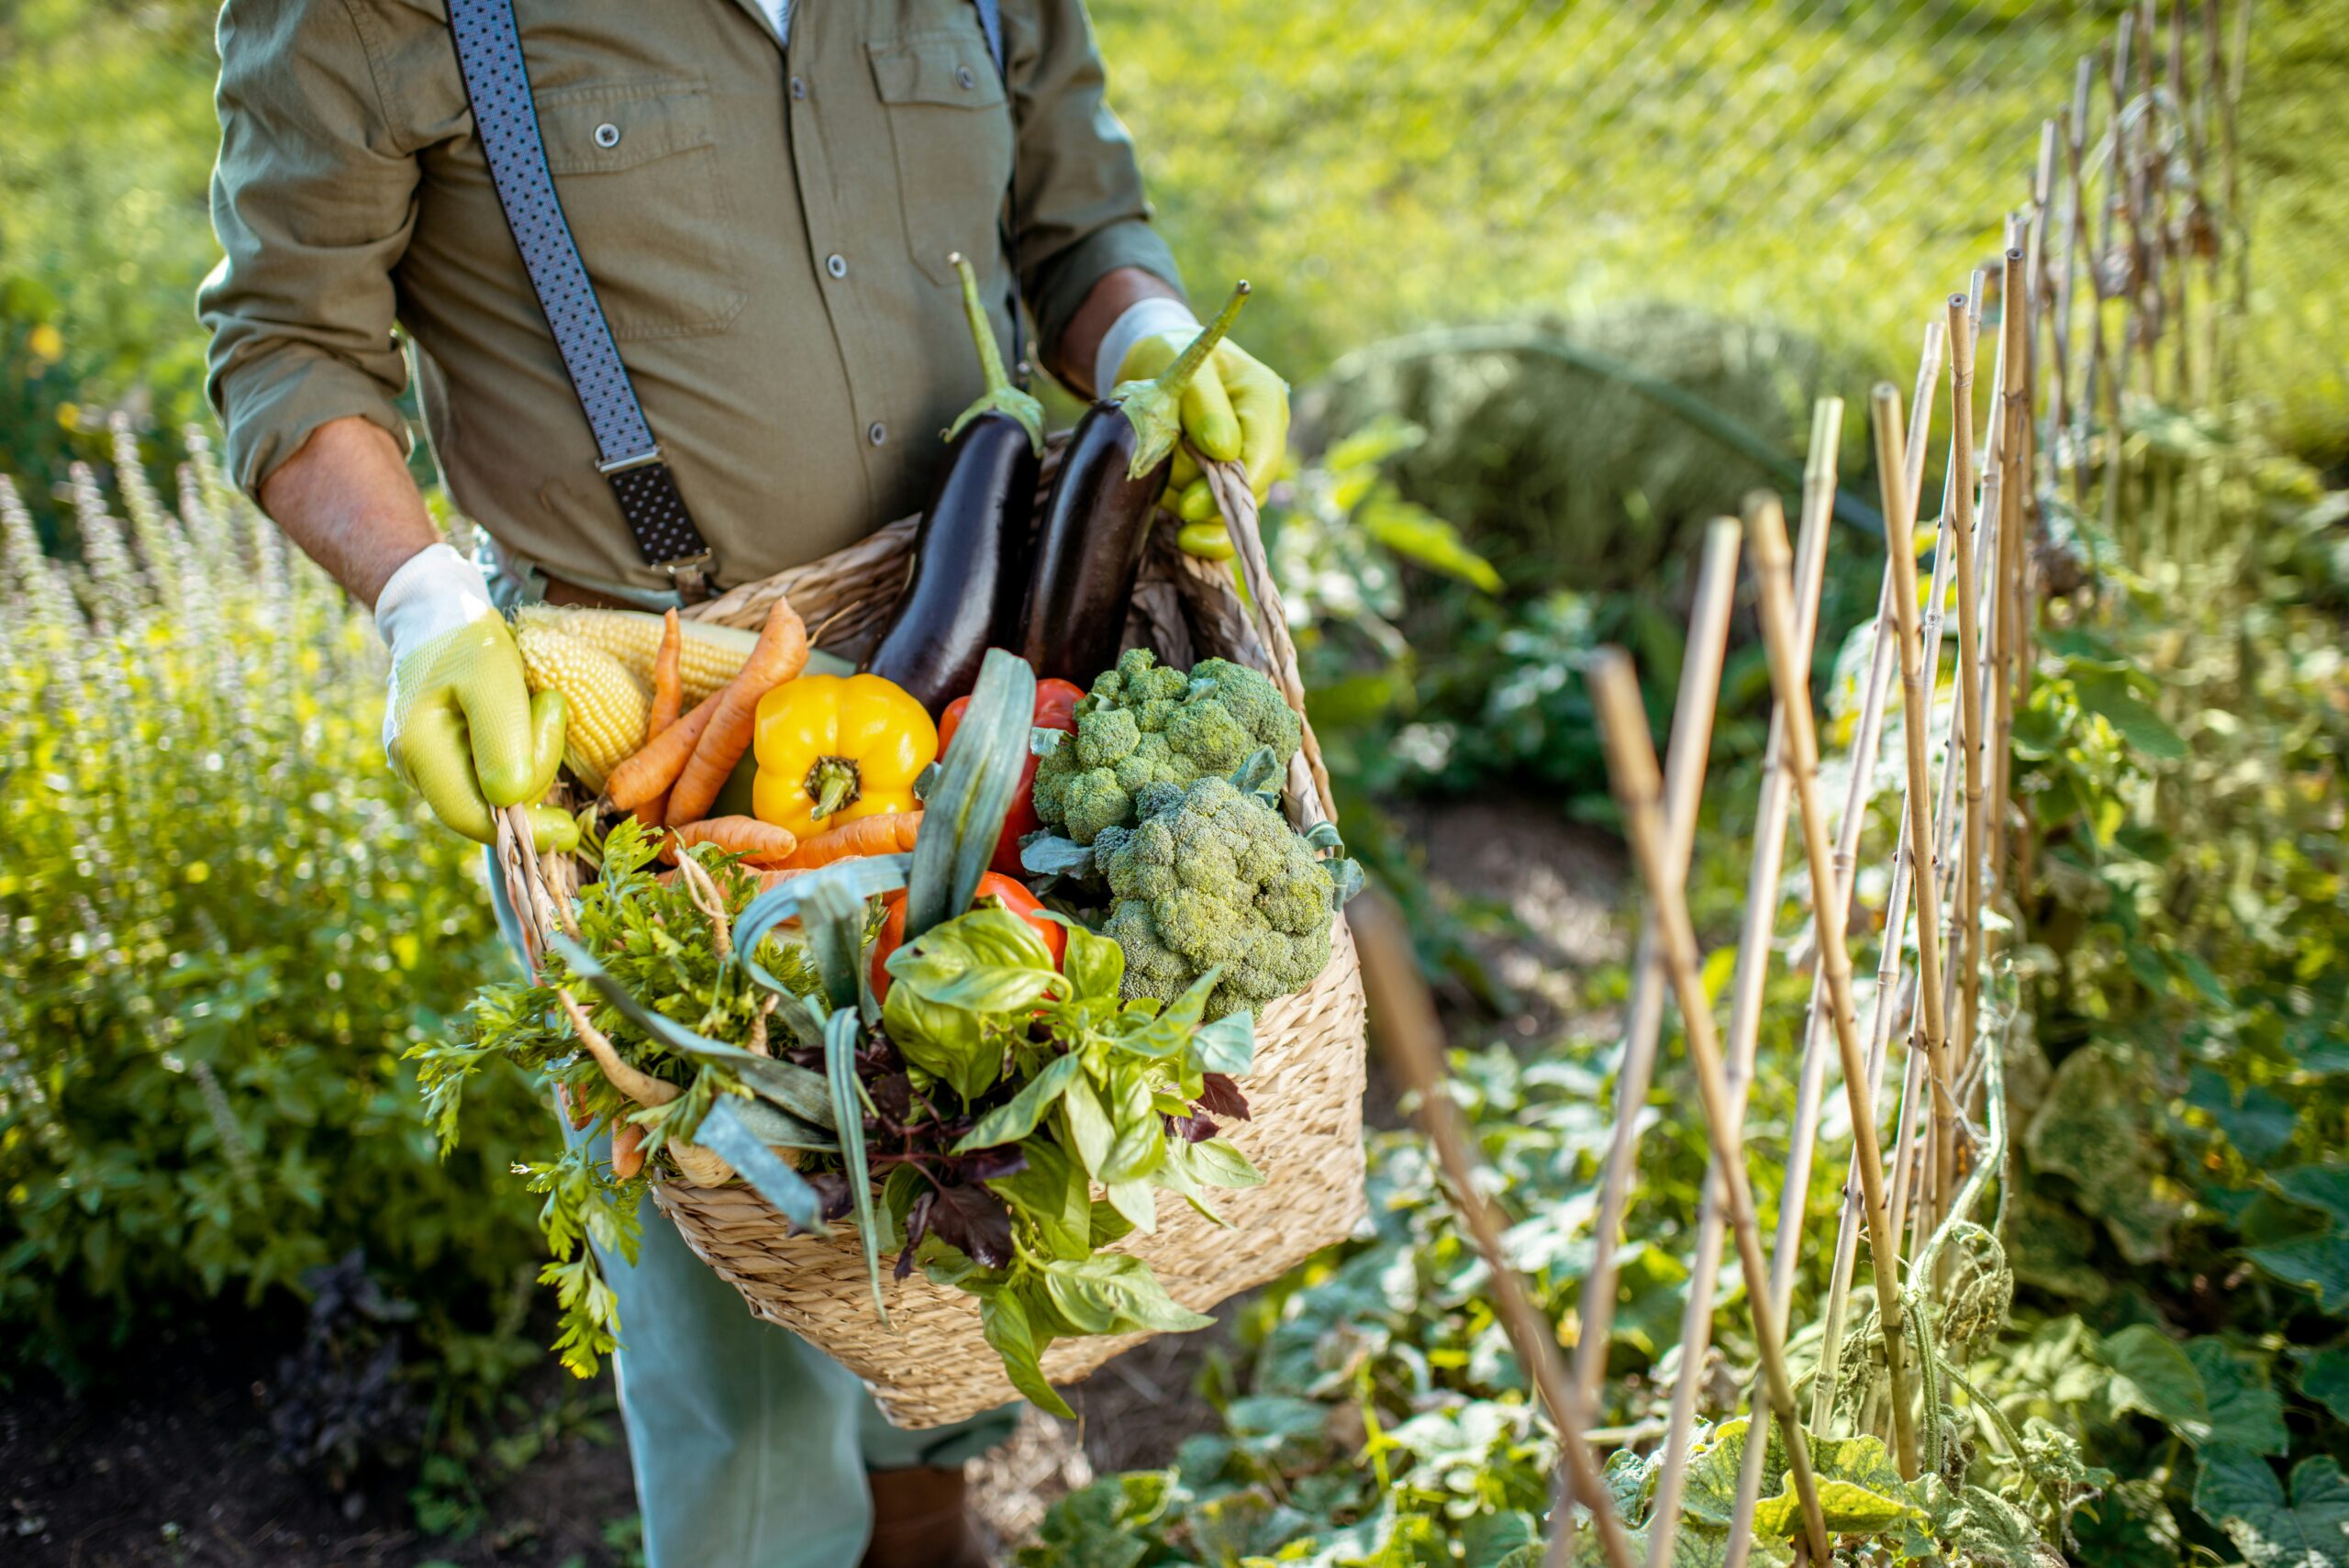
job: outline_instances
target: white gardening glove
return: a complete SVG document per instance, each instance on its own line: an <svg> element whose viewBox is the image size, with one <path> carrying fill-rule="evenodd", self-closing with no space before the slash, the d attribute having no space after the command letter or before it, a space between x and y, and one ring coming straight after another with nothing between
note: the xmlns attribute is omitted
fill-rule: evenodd
<svg viewBox="0 0 2349 1568"><path fill-rule="evenodd" d="M564 711L562 694L551 688L531 697L511 631L490 601L480 570L446 544L435 544L411 557L387 581L375 604L375 622L390 653L391 670L384 731L385 751L396 775L416 788L444 825L484 844L495 840L495 808L538 801L551 785L562 754ZM577 846L577 824L560 809L534 806L529 815L537 847L565 851Z"/></svg>

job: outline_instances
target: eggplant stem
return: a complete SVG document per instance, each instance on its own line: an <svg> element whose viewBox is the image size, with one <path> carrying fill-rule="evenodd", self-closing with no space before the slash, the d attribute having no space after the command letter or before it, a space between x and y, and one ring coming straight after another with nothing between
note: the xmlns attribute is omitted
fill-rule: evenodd
<svg viewBox="0 0 2349 1568"><path fill-rule="evenodd" d="M818 758L811 767L803 784L804 791L817 802L810 814L812 819L820 821L861 799L861 774L855 762L850 759L829 755Z"/></svg>
<svg viewBox="0 0 2349 1568"><path fill-rule="evenodd" d="M1033 449L1041 458L1044 443L1044 414L1040 401L1013 384L1005 366L988 313L980 297L975 273L969 261L957 250L948 258L957 271L966 315L983 370L986 390L943 431L943 439L951 442L973 421L995 412L1015 420L1028 434Z"/></svg>
<svg viewBox="0 0 2349 1568"><path fill-rule="evenodd" d="M1136 431L1137 440L1129 469L1130 477L1139 479L1167 460L1180 439L1180 398L1191 379L1229 332L1251 291L1248 282L1241 280L1219 312L1154 380L1127 382L1113 389L1108 400L1118 405Z"/></svg>

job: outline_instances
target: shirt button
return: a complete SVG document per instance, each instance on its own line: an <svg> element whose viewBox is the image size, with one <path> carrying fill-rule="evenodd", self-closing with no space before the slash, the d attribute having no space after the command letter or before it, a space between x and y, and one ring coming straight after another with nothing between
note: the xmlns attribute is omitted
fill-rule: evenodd
<svg viewBox="0 0 2349 1568"><path fill-rule="evenodd" d="M866 433L870 443L875 447L882 446L885 441L887 435L886 427L883 422L875 421L869 425Z"/></svg>
<svg viewBox="0 0 2349 1568"><path fill-rule="evenodd" d="M966 91L973 89L975 84L975 74L967 65L956 68L955 78L958 86Z"/></svg>
<svg viewBox="0 0 2349 1568"><path fill-rule="evenodd" d="M614 123L607 122L597 126L593 132L593 138L597 147L608 150L617 146L622 138L620 128Z"/></svg>
<svg viewBox="0 0 2349 1568"><path fill-rule="evenodd" d="M847 275L848 266L843 257L838 253L832 253L826 259L826 269L830 276L836 279L843 278Z"/></svg>
<svg viewBox="0 0 2349 1568"><path fill-rule="evenodd" d="M795 100L805 100L807 95L807 87L804 78L794 75L789 82L789 95Z"/></svg>

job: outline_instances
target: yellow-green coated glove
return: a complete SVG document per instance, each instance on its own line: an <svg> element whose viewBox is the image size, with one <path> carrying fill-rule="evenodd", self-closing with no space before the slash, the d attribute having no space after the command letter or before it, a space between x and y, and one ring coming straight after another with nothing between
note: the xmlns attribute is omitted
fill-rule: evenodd
<svg viewBox="0 0 2349 1568"><path fill-rule="evenodd" d="M540 799L551 785L562 759L565 717L562 695L551 689L530 696L511 630L489 601L479 570L444 543L418 552L395 572L378 597L374 617L392 658L383 740L395 773L416 789L437 817L454 831L484 843L495 841L495 809ZM536 844L542 850L568 851L577 846L577 824L560 809L533 805L529 813Z"/></svg>
<svg viewBox="0 0 2349 1568"><path fill-rule="evenodd" d="M1285 380L1229 339L1217 345L1181 398L1180 417L1186 441L1213 461L1239 461L1247 472L1253 493L1261 501L1283 462L1290 417L1289 389ZM1200 328L1189 311L1173 300L1152 299L1130 306L1105 337L1103 359L1116 353L1115 372L1102 385L1155 377L1182 352ZM1213 559L1228 559L1232 551L1210 491L1189 450L1178 447L1170 481L1169 506L1187 525L1177 538L1186 551Z"/></svg>

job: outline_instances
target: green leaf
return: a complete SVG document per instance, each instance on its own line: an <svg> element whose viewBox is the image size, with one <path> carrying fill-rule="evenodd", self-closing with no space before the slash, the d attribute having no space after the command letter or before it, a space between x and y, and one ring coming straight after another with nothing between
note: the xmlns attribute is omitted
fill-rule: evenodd
<svg viewBox="0 0 2349 1568"><path fill-rule="evenodd" d="M1072 1081L1059 1103L1066 1146L1073 1151L1088 1174L1097 1178L1110 1151L1116 1134L1110 1117L1089 1077L1080 1074Z"/></svg>
<svg viewBox="0 0 2349 1568"><path fill-rule="evenodd" d="M1064 1297L1083 1301L1088 1314L1106 1314L1105 1326L1087 1332L1164 1331L1184 1332L1210 1325L1212 1318L1180 1307L1171 1298L1146 1262L1129 1254L1107 1253L1079 1261L1055 1260L1040 1271L1057 1306Z"/></svg>
<svg viewBox="0 0 2349 1568"><path fill-rule="evenodd" d="M2188 1430L2187 1436L2198 1445L2221 1444L2263 1454L2283 1455L2290 1445L2284 1421L2282 1400L2270 1385L2266 1366L2256 1357L2232 1348L2215 1335L2189 1340L2184 1349L2199 1373L2209 1406L2208 1428L2199 1436Z"/></svg>
<svg viewBox="0 0 2349 1568"><path fill-rule="evenodd" d="M1064 1418L1074 1418L1074 1413L1044 1377L1040 1364L1043 1346L1036 1341L1027 1313L1016 1292L1003 1291L981 1302L981 1318L984 1339L1001 1356L1013 1386L1037 1407Z"/></svg>
<svg viewBox="0 0 2349 1568"><path fill-rule="evenodd" d="M999 1145L1027 1137L1082 1072L1082 1060L1072 1052L1056 1058L1025 1085L1012 1100L987 1114L953 1148L957 1154Z"/></svg>
<svg viewBox="0 0 2349 1568"><path fill-rule="evenodd" d="M2269 1180L2275 1190L2294 1203L2327 1213L2338 1226L2349 1228L2349 1164L2301 1165L2276 1173Z"/></svg>
<svg viewBox="0 0 2349 1568"><path fill-rule="evenodd" d="M1023 1145L1027 1168L1009 1176L989 1179L984 1184L1034 1224L1048 1249L1057 1257L1083 1258L1095 1249L1089 1186L1080 1168L1055 1144L1039 1138Z"/></svg>
<svg viewBox="0 0 2349 1568"><path fill-rule="evenodd" d="M1106 1184L1105 1190L1108 1204L1136 1229L1149 1235L1155 1232L1155 1187L1149 1179Z"/></svg>
<svg viewBox="0 0 2349 1568"><path fill-rule="evenodd" d="M1255 1040L1252 1012L1242 1009L1199 1027L1191 1036L1185 1057L1185 1066L1194 1073L1219 1073L1234 1077L1245 1076L1252 1065Z"/></svg>
<svg viewBox="0 0 2349 1568"><path fill-rule="evenodd" d="M2227 1534L2250 1568L2340 1568L2349 1561L2349 1487L2336 1461L2328 1455L2303 1460L2292 1472L2289 1501L2270 1463L2261 1455L2218 1446L2204 1453L2192 1495L2195 1509Z"/></svg>
<svg viewBox="0 0 2349 1568"><path fill-rule="evenodd" d="M1066 930L1065 946L1061 971L1069 982L1075 1000L1116 997L1120 994L1125 964L1123 951L1116 941L1100 936L1071 917L1054 916Z"/></svg>
<svg viewBox="0 0 2349 1568"><path fill-rule="evenodd" d="M2299 1392L2330 1410L2336 1418L2349 1423L2349 1350L2338 1345L2319 1349L2301 1367L2298 1380Z"/></svg>
<svg viewBox="0 0 2349 1568"><path fill-rule="evenodd" d="M968 907L993 853L1030 753L1035 697L1036 673L1026 662L1001 649L988 650L953 747L943 761L941 773L925 805L923 831L917 840L908 878L905 929L909 938L918 937Z"/></svg>
<svg viewBox="0 0 2349 1568"><path fill-rule="evenodd" d="M2132 690L2125 673L2101 669L2075 669L2072 677L2076 698L2083 708L2104 718L2130 749L2141 757L2157 762L2174 762L2188 756L2187 743L2175 728Z"/></svg>
<svg viewBox="0 0 2349 1568"><path fill-rule="evenodd" d="M2134 1324L2104 1340L2095 1351L2098 1357L2114 1374L2108 1389L2108 1400L2116 1418L2135 1410L2180 1431L2199 1430L2207 1434L2210 1408L2200 1373L2183 1348L2154 1327Z"/></svg>
<svg viewBox="0 0 2349 1568"><path fill-rule="evenodd" d="M1210 1184L1229 1189L1238 1190L1262 1185L1264 1179L1241 1151L1225 1138L1217 1138L1187 1146L1193 1174Z"/></svg>
<svg viewBox="0 0 2349 1568"><path fill-rule="evenodd" d="M887 1033L909 1062L944 1080L968 1101L984 1092L1000 1073L1001 1051L988 1037L977 1015L968 1010L932 1003L913 987L893 984L884 1006L883 1021Z"/></svg>
<svg viewBox="0 0 2349 1568"><path fill-rule="evenodd" d="M2282 1281L2316 1292L2322 1310L2337 1316L2349 1312L2349 1239L2334 1233L2248 1249L2245 1255L2259 1267Z"/></svg>
<svg viewBox="0 0 2349 1568"><path fill-rule="evenodd" d="M1112 1069L1108 1108L1113 1127L1112 1145L1092 1173L1107 1185L1144 1180L1165 1161L1166 1136L1146 1073L1138 1066L1123 1065Z"/></svg>

